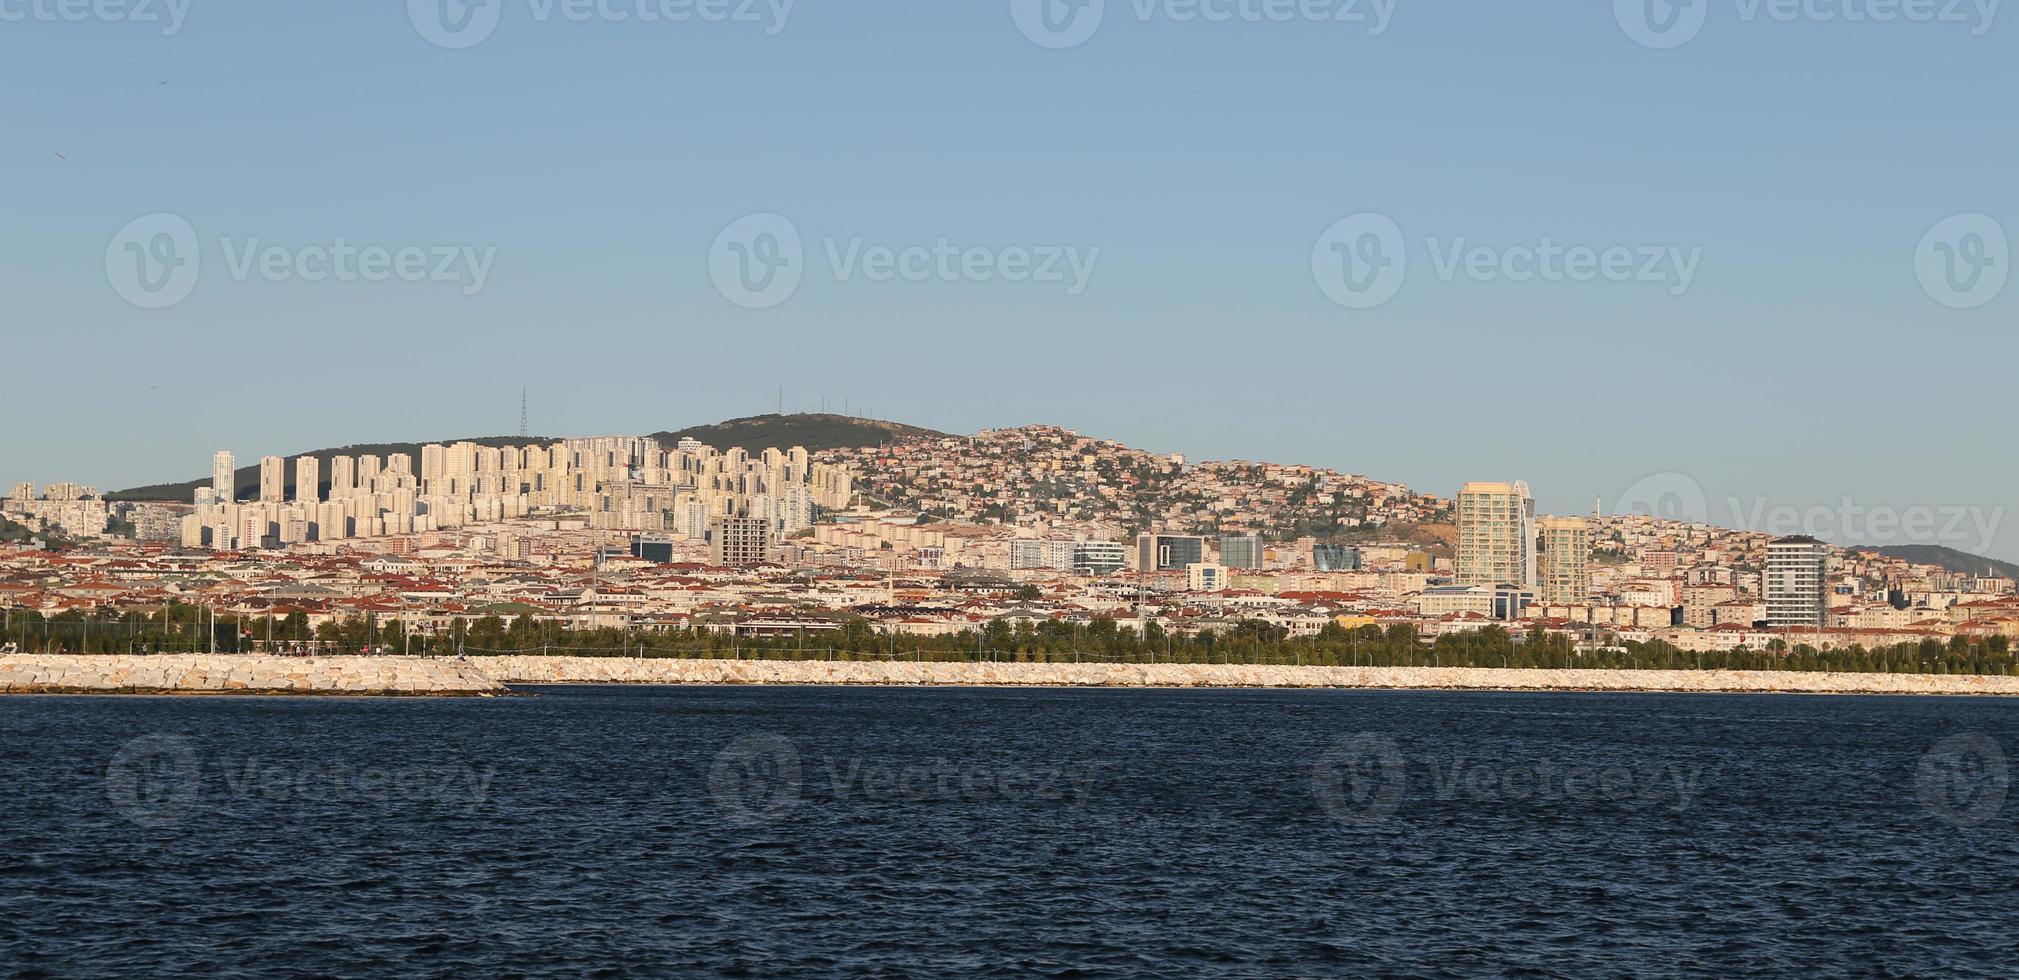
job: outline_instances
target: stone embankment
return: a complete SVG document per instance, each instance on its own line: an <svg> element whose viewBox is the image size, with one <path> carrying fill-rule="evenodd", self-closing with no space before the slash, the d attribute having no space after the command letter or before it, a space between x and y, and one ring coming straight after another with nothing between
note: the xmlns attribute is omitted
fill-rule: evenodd
<svg viewBox="0 0 2019 980"><path fill-rule="evenodd" d="M544 656L481 657L470 661L489 675L509 684L806 685L1314 688L1543 691L1815 693L1917 695L1942 694L2019 695L2019 677L1991 676L1754 671L1493 669L1489 668L1252 666L1248 665L957 663L712 660L670 660Z"/></svg>
<svg viewBox="0 0 2019 980"><path fill-rule="evenodd" d="M495 696L511 693L475 664L416 657L337 657L293 658L226 654L130 655L0 654L0 694L207 694L417 696Z"/></svg>

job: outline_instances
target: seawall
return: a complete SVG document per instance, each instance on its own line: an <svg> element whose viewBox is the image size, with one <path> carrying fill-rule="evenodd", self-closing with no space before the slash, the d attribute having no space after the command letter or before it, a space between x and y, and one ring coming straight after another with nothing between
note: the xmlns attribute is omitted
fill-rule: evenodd
<svg viewBox="0 0 2019 980"><path fill-rule="evenodd" d="M408 696L497 696L511 693L476 665L416 657L338 657L292 658L227 654L101 655L0 654L0 694L213 694Z"/></svg>
<svg viewBox="0 0 2019 980"><path fill-rule="evenodd" d="M503 656L472 659L477 668L508 684L813 685L1314 688L1539 691L1595 691L1932 695L1937 694L2019 695L2019 677L1999 676L1758 671L1618 670L1391 667L1323 667L1165 664L951 663L632 659L547 656Z"/></svg>

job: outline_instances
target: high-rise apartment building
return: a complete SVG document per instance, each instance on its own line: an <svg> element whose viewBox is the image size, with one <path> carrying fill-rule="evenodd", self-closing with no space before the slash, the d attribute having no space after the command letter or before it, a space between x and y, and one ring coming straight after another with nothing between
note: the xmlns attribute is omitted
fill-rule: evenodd
<svg viewBox="0 0 2019 980"><path fill-rule="evenodd" d="M1544 603L1581 603L1588 600L1590 588L1588 563L1591 547L1590 523L1582 517L1544 517L1537 522L1538 530L1537 564L1538 568L1538 594Z"/></svg>
<svg viewBox="0 0 2019 980"><path fill-rule="evenodd" d="M1820 627L1826 624L1827 605L1826 588L1828 545L1812 537L1799 535L1777 539L1769 543L1763 587L1767 605L1767 623L1773 627Z"/></svg>
<svg viewBox="0 0 2019 980"><path fill-rule="evenodd" d="M279 503L285 500L286 471L284 458L277 456L266 456L261 459L260 466L259 500L264 503Z"/></svg>
<svg viewBox="0 0 2019 980"><path fill-rule="evenodd" d="M711 553L715 564L724 566L758 564L767 558L770 523L763 518L741 517L724 517L715 521L711 528Z"/></svg>
<svg viewBox="0 0 2019 980"><path fill-rule="evenodd" d="M296 459L295 495L294 500L299 503L316 504L322 501L320 470L320 462L315 456L303 456Z"/></svg>
<svg viewBox="0 0 2019 980"><path fill-rule="evenodd" d="M235 458L232 452L226 450L217 452L213 458L212 487L219 502L230 503L236 501L236 473Z"/></svg>
<svg viewBox="0 0 2019 980"><path fill-rule="evenodd" d="M356 485L356 467L355 458L348 456L338 456L331 458L329 499L333 501L346 499L354 495Z"/></svg>
<svg viewBox="0 0 2019 980"><path fill-rule="evenodd" d="M1465 484L1459 494L1457 506L1457 532L1456 583L1462 585L1515 585L1532 589L1535 585L1535 519L1533 498L1525 481L1511 483L1475 482Z"/></svg>

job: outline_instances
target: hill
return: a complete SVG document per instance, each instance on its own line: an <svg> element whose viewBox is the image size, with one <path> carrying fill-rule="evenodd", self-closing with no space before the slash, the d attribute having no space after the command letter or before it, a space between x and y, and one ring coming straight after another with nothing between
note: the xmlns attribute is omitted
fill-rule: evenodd
<svg viewBox="0 0 2019 980"><path fill-rule="evenodd" d="M753 453L769 448L786 449L800 445L811 451L877 446L909 438L941 438L943 433L893 422L830 414L809 413L805 414L765 415L730 420L715 424L652 434L664 445L670 447L680 439L690 437L721 450L740 448Z"/></svg>
<svg viewBox="0 0 2019 980"><path fill-rule="evenodd" d="M911 437L939 438L942 433L892 422L828 414L760 415L652 435L668 448L684 437L692 437L721 450L740 447L753 454L768 448L788 449L799 445L811 450L875 446ZM327 477L331 457L342 456L408 454L418 463L423 443L363 444L317 450L287 457L288 494L293 495L294 464L297 459L312 455L321 461L321 472ZM113 501L189 503L198 487L209 484L208 477L184 482L158 484L117 491L107 496ZM440 440L443 444L464 441L495 447L551 444L555 438L511 436ZM257 496L259 476L257 461L236 471L236 488L240 500Z"/></svg>
<svg viewBox="0 0 2019 980"><path fill-rule="evenodd" d="M1865 552L1876 552L1886 557L1900 559L1919 564L1934 565L1958 574L1983 575L1987 570L2008 578L2019 579L2019 564L1997 560L1942 546L1930 545L1906 545L1881 547L1856 547L1850 550Z"/></svg>
<svg viewBox="0 0 2019 980"><path fill-rule="evenodd" d="M322 474L326 478L330 471L330 460L335 456L386 455L408 454L418 463L423 443L388 443L384 444L362 444L318 450L286 457L288 495L294 492L294 468L296 459L312 456L320 461ZM108 500L141 502L156 501L190 503L196 489L210 483L208 477L178 483L158 484L117 491L106 496ZM465 441L496 447L550 444L556 440L551 438L510 436L441 440L445 443ZM258 496L259 468L256 460L253 465L238 467L235 477L236 492L240 499Z"/></svg>

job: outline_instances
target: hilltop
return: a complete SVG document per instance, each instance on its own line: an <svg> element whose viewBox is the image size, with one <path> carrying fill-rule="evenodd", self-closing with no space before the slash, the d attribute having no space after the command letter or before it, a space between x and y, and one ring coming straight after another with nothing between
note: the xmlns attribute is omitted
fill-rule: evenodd
<svg viewBox="0 0 2019 980"><path fill-rule="evenodd" d="M1949 572L1970 575L1982 575L1989 571L2008 578L2019 579L2019 564L1989 558L1938 545L1904 545L1873 548L1858 546L1848 550L1863 552L1875 552L1889 558L1896 558L1915 564L1938 566Z"/></svg>
<svg viewBox="0 0 2019 980"><path fill-rule="evenodd" d="M662 445L671 446L680 439L690 437L721 450L740 448L753 453L769 448L786 449L800 445L810 451L868 448L910 438L943 438L945 433L893 422L831 414L808 413L780 415L774 414L734 419L715 424L652 434Z"/></svg>
<svg viewBox="0 0 2019 980"><path fill-rule="evenodd" d="M754 454L768 448L788 449L800 445L811 451L873 447L911 437L938 438L942 433L892 422L828 414L760 415L651 435L669 448L682 437L692 437L718 449L741 448ZM321 471L326 477L330 470L329 460L337 456L408 454L418 462L423 442L372 443L315 450L286 457L289 494L293 493L294 464L297 459L312 456L321 461ZM208 477L180 482L157 484L117 491L107 495L109 500L141 502L156 501L189 503L198 488L209 484ZM472 438L436 440L444 444L467 441L492 448L550 444L560 439L549 437L492 436ZM256 459L253 464L236 469L236 490L241 499L257 495L259 470Z"/></svg>

